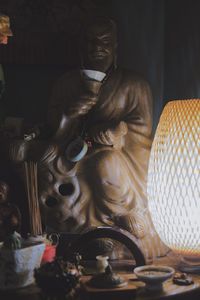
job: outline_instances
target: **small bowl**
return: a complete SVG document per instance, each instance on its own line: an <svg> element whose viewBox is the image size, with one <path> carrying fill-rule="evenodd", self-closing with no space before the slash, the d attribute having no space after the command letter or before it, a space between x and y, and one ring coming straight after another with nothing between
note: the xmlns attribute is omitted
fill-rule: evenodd
<svg viewBox="0 0 200 300"><path fill-rule="evenodd" d="M166 266L149 265L147 266L136 267L134 270L134 274L135 273L138 279L146 284L146 289L155 291L160 290L163 288L162 284L164 283L163 282L170 278L171 278L175 271L173 268Z"/></svg>

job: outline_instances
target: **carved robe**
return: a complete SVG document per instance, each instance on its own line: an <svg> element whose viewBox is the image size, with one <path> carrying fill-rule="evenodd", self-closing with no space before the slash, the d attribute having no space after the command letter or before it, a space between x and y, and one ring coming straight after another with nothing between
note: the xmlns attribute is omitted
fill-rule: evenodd
<svg viewBox="0 0 200 300"><path fill-rule="evenodd" d="M80 192L71 208L71 214L77 218L77 229L101 225L118 226L132 232L140 241L146 257L165 254L166 249L162 244L156 233L150 218L147 206L146 187L148 162L151 145L152 115L152 96L150 88L147 82L129 71L118 68L111 73L102 84L96 100L96 104L86 113L75 119L76 130L70 126L64 133L62 143L67 144L69 140L78 135L84 130L92 142L92 146L85 157L77 163L75 175L79 183ZM80 98L82 79L79 71L72 71L61 78L55 86L49 108L49 118L51 126L56 129L59 124L63 112L68 113L70 106L76 106Z"/></svg>

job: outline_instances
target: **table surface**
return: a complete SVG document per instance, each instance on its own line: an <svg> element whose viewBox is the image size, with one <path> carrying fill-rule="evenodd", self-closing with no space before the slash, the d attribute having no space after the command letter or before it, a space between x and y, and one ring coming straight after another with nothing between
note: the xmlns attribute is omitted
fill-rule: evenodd
<svg viewBox="0 0 200 300"><path fill-rule="evenodd" d="M124 279L128 281L128 285L124 287L119 288L110 290L99 290L90 287L87 282L92 276L83 276L81 279L81 284L77 294L72 297L67 297L75 300L93 300L97 299L106 300L106 299L113 300L124 299L133 300L131 299L140 300L155 300L159 299L168 300L176 299L185 300L189 299L190 300L200 299L200 275L192 275L194 283L188 286L180 286L172 283L172 279L167 280L163 285L163 290L160 292L150 292L145 289L145 284L137 280L136 276L132 273L119 272L120 276L124 277ZM8 291L0 292L0 299L5 300L9 299L18 300L40 300L44 299L53 300L61 300L66 298L56 298L46 297L42 294L40 289L35 285L30 286L13 291ZM154 264L161 265L168 265L172 266L175 268L177 267L173 265L175 261L170 261L169 265L169 259L168 257L154 261Z"/></svg>

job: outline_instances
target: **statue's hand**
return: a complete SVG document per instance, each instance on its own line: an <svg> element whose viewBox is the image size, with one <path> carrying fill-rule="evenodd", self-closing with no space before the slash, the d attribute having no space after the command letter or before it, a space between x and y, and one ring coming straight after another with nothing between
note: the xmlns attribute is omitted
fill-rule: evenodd
<svg viewBox="0 0 200 300"><path fill-rule="evenodd" d="M83 79L82 82L82 91L84 96L84 94L88 95L86 94L92 95L97 97L99 94L100 89L102 85L102 82L94 80L88 79Z"/></svg>
<svg viewBox="0 0 200 300"><path fill-rule="evenodd" d="M85 95L81 95L80 100L68 109L66 113L70 118L76 118L82 115L86 115L92 108L96 103L98 98L90 94L83 94Z"/></svg>
<svg viewBox="0 0 200 300"><path fill-rule="evenodd" d="M96 103L98 101L98 97L100 89L102 85L102 83L94 80L88 80L84 79L83 81L82 88L80 95L80 99L72 106L69 108L67 114L71 117L76 117L82 115L86 115L92 108Z"/></svg>
<svg viewBox="0 0 200 300"><path fill-rule="evenodd" d="M95 142L99 144L112 146L117 149L120 149L122 146L123 138L124 134L125 136L128 130L127 125L125 122L121 121L116 127L107 129L105 130L101 129L98 127L91 129L90 134L90 135Z"/></svg>

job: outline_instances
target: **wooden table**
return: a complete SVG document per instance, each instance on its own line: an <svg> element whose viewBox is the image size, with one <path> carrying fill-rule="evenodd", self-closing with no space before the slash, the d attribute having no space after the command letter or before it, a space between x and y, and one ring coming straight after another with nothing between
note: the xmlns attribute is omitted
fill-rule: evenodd
<svg viewBox="0 0 200 300"><path fill-rule="evenodd" d="M70 299L79 300L91 300L100 299L104 300L109 299L109 300L114 299L126 299L133 300L131 299L140 300L177 300L179 299L184 300L195 300L200 299L200 276L193 276L194 284L187 286L180 286L173 284L171 280L166 281L163 286L163 291L154 293L146 291L143 283L136 280L134 274L120 274L128 281L128 285L125 287L119 288L116 290L103 290L99 291L96 289L88 287L81 288L79 294L73 297L70 297ZM14 300L36 300L49 299L42 296L41 290L37 286L33 285L31 286L13 291L0 292L0 299L3 300L11 299ZM82 282L86 282L90 277L86 276L82 278ZM60 300L63 298L57 298Z"/></svg>
<svg viewBox="0 0 200 300"><path fill-rule="evenodd" d="M128 285L114 290L98 289L93 288L86 284L84 286L85 294L85 298L90 300L97 299L110 299L108 300L115 299L126 299L145 300L164 299L168 300L173 299L182 299L180 300L189 299L191 300L196 299L200 300L200 276L193 276L194 284L187 286L180 286L173 284L172 279L167 280L163 285L163 290L160 292L150 292L145 289L145 284L138 280L134 274L120 274L124 279L128 281ZM82 278L84 282L90 278Z"/></svg>
<svg viewBox="0 0 200 300"><path fill-rule="evenodd" d="M106 299L113 300L124 299L133 300L131 299L140 300L200 300L200 275L192 275L194 282L192 285L186 286L180 286L173 284L172 279L167 280L163 285L163 291L154 293L146 291L144 283L137 280L135 275L132 272L126 273L118 271L123 278L128 281L128 285L117 289L109 290L99 290L89 287L86 283L92 276L83 276L81 279L81 286L76 296L70 298L70 300L93 300L97 299L106 300ZM9 299L14 300L38 300L49 299L42 296L41 290L37 286L33 285L31 286L13 291L0 292L0 300L5 300ZM173 261L169 262L169 258L167 257L154 261L154 264L163 265L169 265L175 268L177 267L173 265ZM55 298L52 300L63 300L63 298Z"/></svg>

